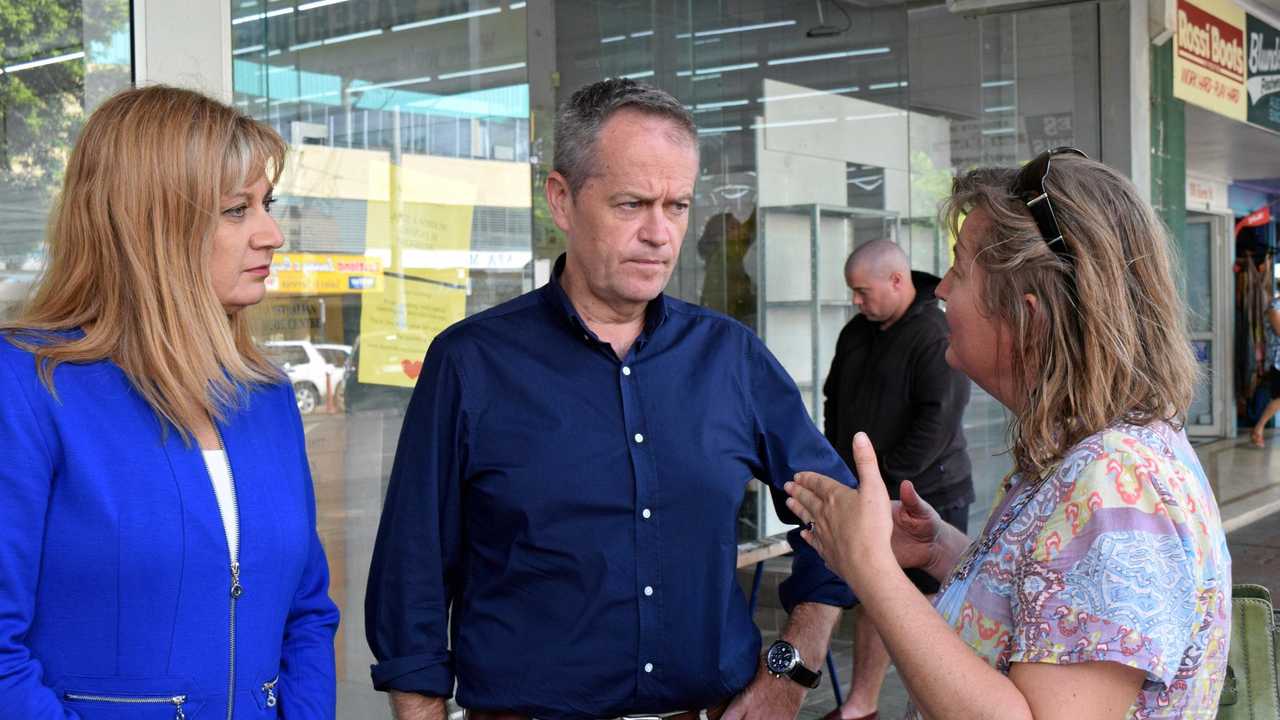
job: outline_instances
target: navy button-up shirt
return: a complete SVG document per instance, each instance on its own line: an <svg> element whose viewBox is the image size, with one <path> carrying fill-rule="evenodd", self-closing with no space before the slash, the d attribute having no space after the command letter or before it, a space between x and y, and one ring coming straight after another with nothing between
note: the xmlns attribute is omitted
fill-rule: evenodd
<svg viewBox="0 0 1280 720"><path fill-rule="evenodd" d="M645 328L622 361L584 324L558 284L562 256L549 285L455 324L433 340L404 421L373 557L366 602L366 635L378 663L371 668L375 687L448 697L457 681L458 704L471 709L508 710L546 719L580 719L706 707L742 691L756 673L761 640L736 579L736 514L752 477L770 484L780 516L794 520L776 492L799 470L815 470L853 484L848 469L811 421L795 384L751 330L724 316L662 295L648 304ZM793 532L796 559L781 592L786 606L805 601L851 605L850 591Z"/></svg>

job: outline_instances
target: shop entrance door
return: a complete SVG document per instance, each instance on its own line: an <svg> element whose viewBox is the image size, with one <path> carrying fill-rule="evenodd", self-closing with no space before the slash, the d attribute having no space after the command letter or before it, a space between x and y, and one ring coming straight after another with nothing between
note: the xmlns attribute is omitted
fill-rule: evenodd
<svg viewBox="0 0 1280 720"><path fill-rule="evenodd" d="M1231 370L1228 353L1231 343L1229 282L1225 281L1230 268L1229 217L1208 214L1188 213L1185 237L1180 250L1184 276L1184 294L1188 309L1188 327L1193 350L1202 373L1188 416L1187 431L1189 435L1219 437L1234 434L1233 412L1231 406Z"/></svg>

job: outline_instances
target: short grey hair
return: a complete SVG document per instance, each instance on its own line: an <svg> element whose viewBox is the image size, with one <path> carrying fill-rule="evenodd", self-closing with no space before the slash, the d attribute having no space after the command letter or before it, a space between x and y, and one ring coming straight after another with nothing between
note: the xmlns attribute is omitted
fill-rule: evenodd
<svg viewBox="0 0 1280 720"><path fill-rule="evenodd" d="M595 172L595 145L602 127L613 114L622 109L631 109L670 120L696 150L698 146L696 125L690 111L669 93L656 87L625 78L609 78L579 88L558 111L554 135L554 169L567 179L571 193L575 195Z"/></svg>

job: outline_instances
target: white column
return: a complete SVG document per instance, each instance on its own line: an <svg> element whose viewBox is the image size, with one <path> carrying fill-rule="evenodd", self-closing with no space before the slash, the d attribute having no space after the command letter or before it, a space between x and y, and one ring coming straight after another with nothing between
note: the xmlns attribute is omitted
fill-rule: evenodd
<svg viewBox="0 0 1280 720"><path fill-rule="evenodd" d="M1151 51L1149 18L1150 14L1149 3L1141 0L1129 0L1129 58L1130 130L1131 138L1129 175L1144 200L1151 202L1151 92L1150 60Z"/></svg>
<svg viewBox="0 0 1280 720"><path fill-rule="evenodd" d="M232 99L230 0L133 0L135 81L139 85L162 83L194 89L226 102Z"/></svg>

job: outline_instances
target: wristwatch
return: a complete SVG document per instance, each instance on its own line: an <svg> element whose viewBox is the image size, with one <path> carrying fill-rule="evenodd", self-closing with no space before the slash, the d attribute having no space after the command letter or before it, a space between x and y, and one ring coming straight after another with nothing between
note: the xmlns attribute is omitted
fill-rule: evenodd
<svg viewBox="0 0 1280 720"><path fill-rule="evenodd" d="M778 640L771 645L766 654L765 661L766 667L770 673L776 677L787 677L801 685L811 689L819 685L821 677L821 671L816 672L805 667L798 651L792 644L784 640Z"/></svg>

